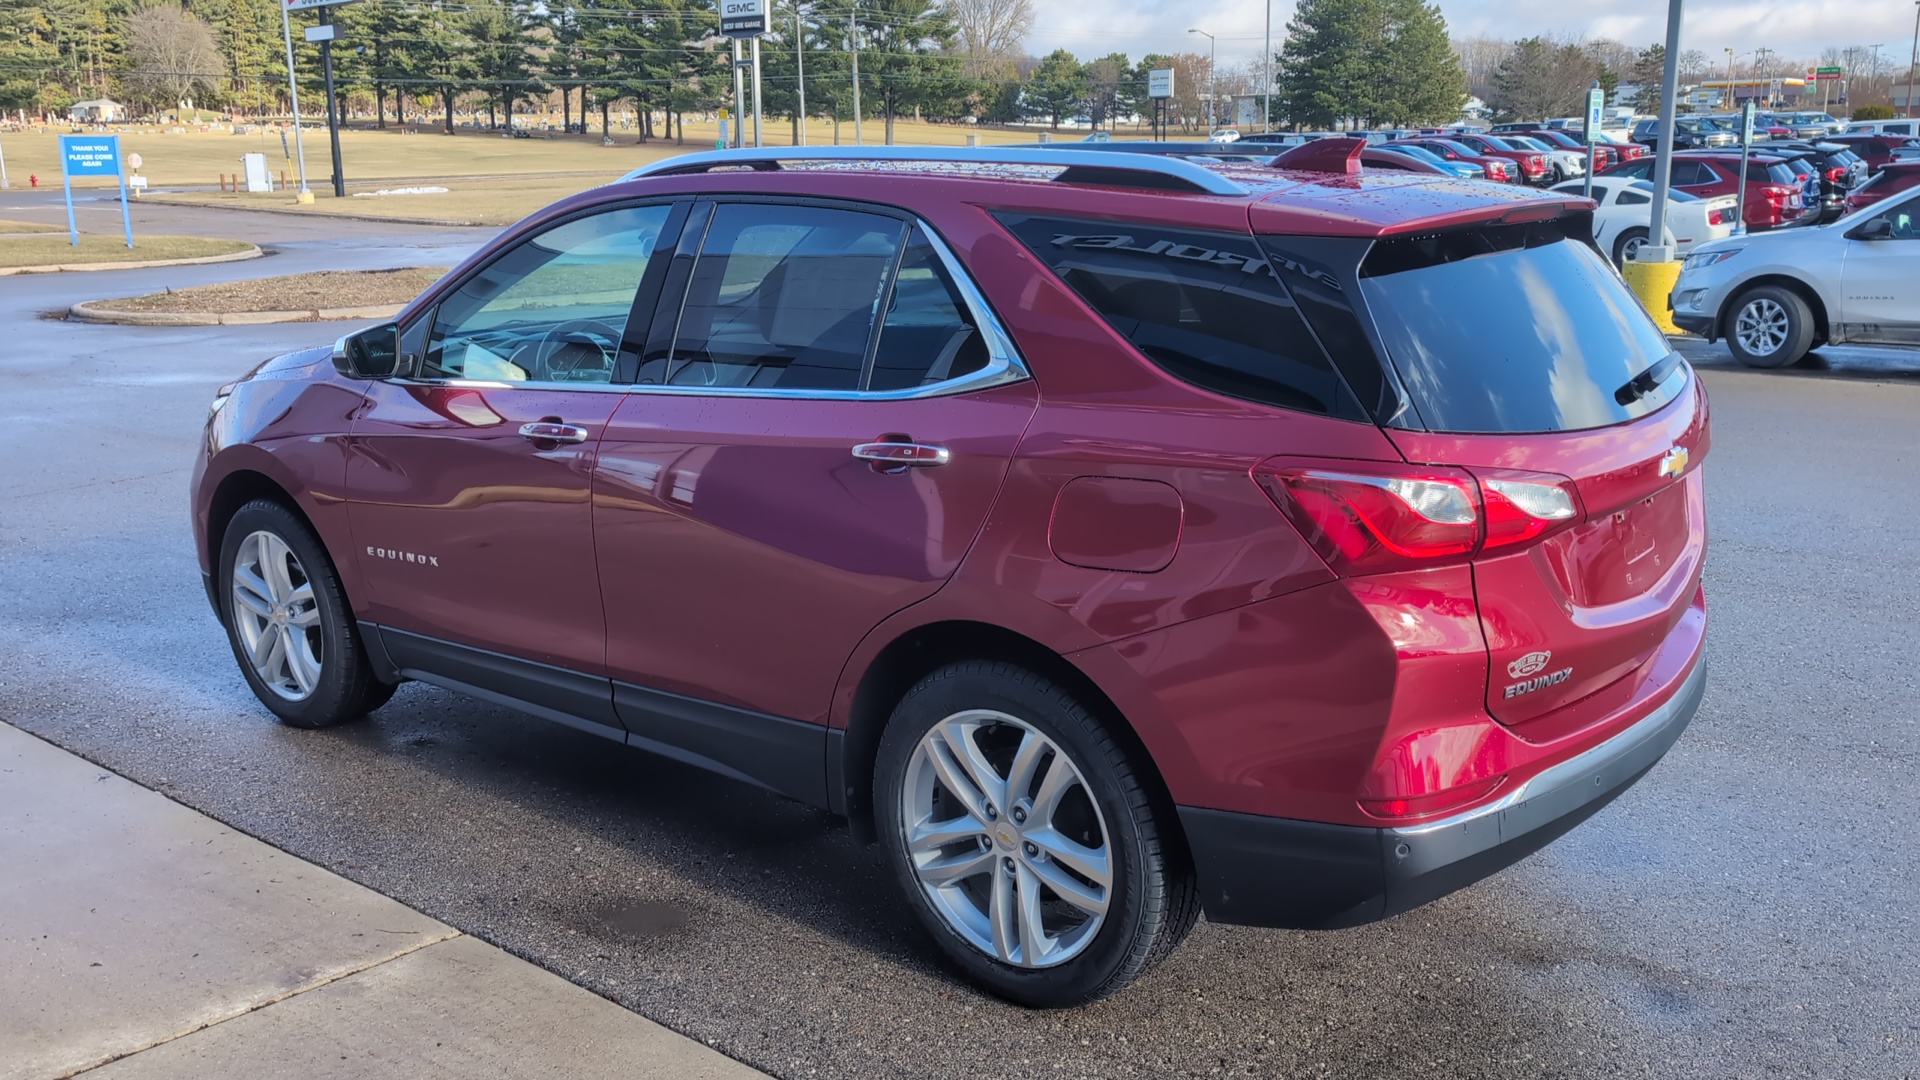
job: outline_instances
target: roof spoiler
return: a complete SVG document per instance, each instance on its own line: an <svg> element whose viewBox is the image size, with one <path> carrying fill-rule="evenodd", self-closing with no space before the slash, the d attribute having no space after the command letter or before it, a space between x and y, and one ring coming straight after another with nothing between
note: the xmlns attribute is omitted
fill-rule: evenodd
<svg viewBox="0 0 1920 1080"><path fill-rule="evenodd" d="M1364 138L1325 138L1315 140L1290 148L1272 159L1271 166L1275 168L1343 174L1357 174L1362 170L1361 154L1368 144Z"/></svg>

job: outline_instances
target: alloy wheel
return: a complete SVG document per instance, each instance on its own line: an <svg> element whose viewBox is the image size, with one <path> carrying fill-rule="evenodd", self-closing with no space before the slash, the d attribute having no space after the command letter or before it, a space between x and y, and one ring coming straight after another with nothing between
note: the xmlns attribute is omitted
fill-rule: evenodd
<svg viewBox="0 0 1920 1080"><path fill-rule="evenodd" d="M1624 261L1635 261L1641 248L1648 244L1648 238L1641 236L1635 236L1626 240L1622 247L1622 254Z"/></svg>
<svg viewBox="0 0 1920 1080"><path fill-rule="evenodd" d="M1109 830L1080 770L1059 745L1033 727L1003 712L967 709L942 719L921 738L908 761L899 807L910 865L928 900L948 927L982 953L1019 968L1045 968L1066 962L1088 948L1109 913L1116 870Z"/></svg>
<svg viewBox="0 0 1920 1080"><path fill-rule="evenodd" d="M248 662L261 683L289 702L309 698L319 681L324 660L319 609L309 577L297 556L280 536L268 531L255 531L242 540L234 559L231 587L233 624Z"/></svg>
<svg viewBox="0 0 1920 1080"><path fill-rule="evenodd" d="M1789 335L1789 319L1786 309L1772 299L1758 296L1740 309L1735 322L1735 335L1747 352L1755 356L1769 356L1782 347Z"/></svg>

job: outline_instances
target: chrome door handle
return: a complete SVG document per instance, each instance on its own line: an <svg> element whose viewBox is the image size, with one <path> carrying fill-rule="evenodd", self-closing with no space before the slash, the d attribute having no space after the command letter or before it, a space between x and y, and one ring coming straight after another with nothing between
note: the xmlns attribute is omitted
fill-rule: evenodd
<svg viewBox="0 0 1920 1080"><path fill-rule="evenodd" d="M913 467L946 465L951 459L950 451L945 447L927 444L882 441L859 444L852 449L854 458L872 463L876 468L890 471Z"/></svg>
<svg viewBox="0 0 1920 1080"><path fill-rule="evenodd" d="M530 440L569 443L583 443L589 438L589 431L581 426L549 421L524 423L519 429L519 435Z"/></svg>

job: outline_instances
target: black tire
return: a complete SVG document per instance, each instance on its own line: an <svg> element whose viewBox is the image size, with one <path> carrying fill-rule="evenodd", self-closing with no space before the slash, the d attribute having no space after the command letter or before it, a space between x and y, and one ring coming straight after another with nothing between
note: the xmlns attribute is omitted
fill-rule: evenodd
<svg viewBox="0 0 1920 1080"><path fill-rule="evenodd" d="M1797 362L1811 349L1815 331L1812 313L1804 298L1797 291L1778 285L1762 285L1743 292L1727 308L1722 329L1732 354L1745 365L1757 368L1780 368Z"/></svg>
<svg viewBox="0 0 1920 1080"><path fill-rule="evenodd" d="M880 744L875 773L875 819L884 854L908 903L951 962L975 985L1016 1003L1039 1008L1069 1007L1101 999L1120 990L1170 953L1191 929L1201 911L1194 876L1177 820L1103 722L1064 689L1037 674L1006 662L968 661L941 668L918 682L896 706ZM999 959L957 932L931 900L908 850L903 798L911 764L924 738L941 722L964 711L983 709L1006 714L1043 736L1064 753L1084 783L1073 790L1105 821L1104 851L1112 868L1106 914L1079 952L1051 967L1022 967ZM990 862L1012 864L988 838L980 849ZM1065 904L1055 895L1037 887L1033 896L1045 903ZM989 742L997 732L1018 730L1002 725L982 729ZM1006 822L1019 820L1011 808L1004 811ZM1006 851L1026 846L1017 839Z"/></svg>
<svg viewBox="0 0 1920 1080"><path fill-rule="evenodd" d="M1612 257L1616 267L1623 267L1629 250L1637 240L1641 245L1647 241L1650 231L1646 228L1635 227L1624 230L1617 236L1613 245Z"/></svg>
<svg viewBox="0 0 1920 1080"><path fill-rule="evenodd" d="M282 722L299 728L325 728L360 717L390 700L396 687L375 678L335 569L323 546L299 517L275 501L260 499L247 503L231 518L221 543L217 565L216 592L231 648L244 677L260 701ZM317 614L317 624L304 630L289 626L288 635L304 634L307 648L319 668L304 696L292 697L286 689L277 690L257 671L236 616L235 569L243 544L262 532L278 539L294 559L287 572L293 585L311 585L311 610ZM291 662L286 666L290 679L296 678Z"/></svg>

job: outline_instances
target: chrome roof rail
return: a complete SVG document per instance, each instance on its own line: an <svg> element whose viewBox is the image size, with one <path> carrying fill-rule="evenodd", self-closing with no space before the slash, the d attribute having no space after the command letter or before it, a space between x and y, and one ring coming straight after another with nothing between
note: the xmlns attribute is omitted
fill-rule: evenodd
<svg viewBox="0 0 1920 1080"><path fill-rule="evenodd" d="M1078 145L1052 146L1039 147L901 147L770 147L704 151L668 158L634 170L621 177L622 181L651 177L699 173L722 167L743 167L761 170L777 170L782 162L916 162L967 165L1018 165L1062 168L1078 182L1094 181L1097 173L1116 174L1111 182L1120 182L1120 174L1153 174L1164 181L1161 186L1181 185L1199 193L1229 196L1250 195L1252 190L1200 164L1177 157L1117 152L1105 149L1080 149ZM1086 144L1095 148L1111 144Z"/></svg>

